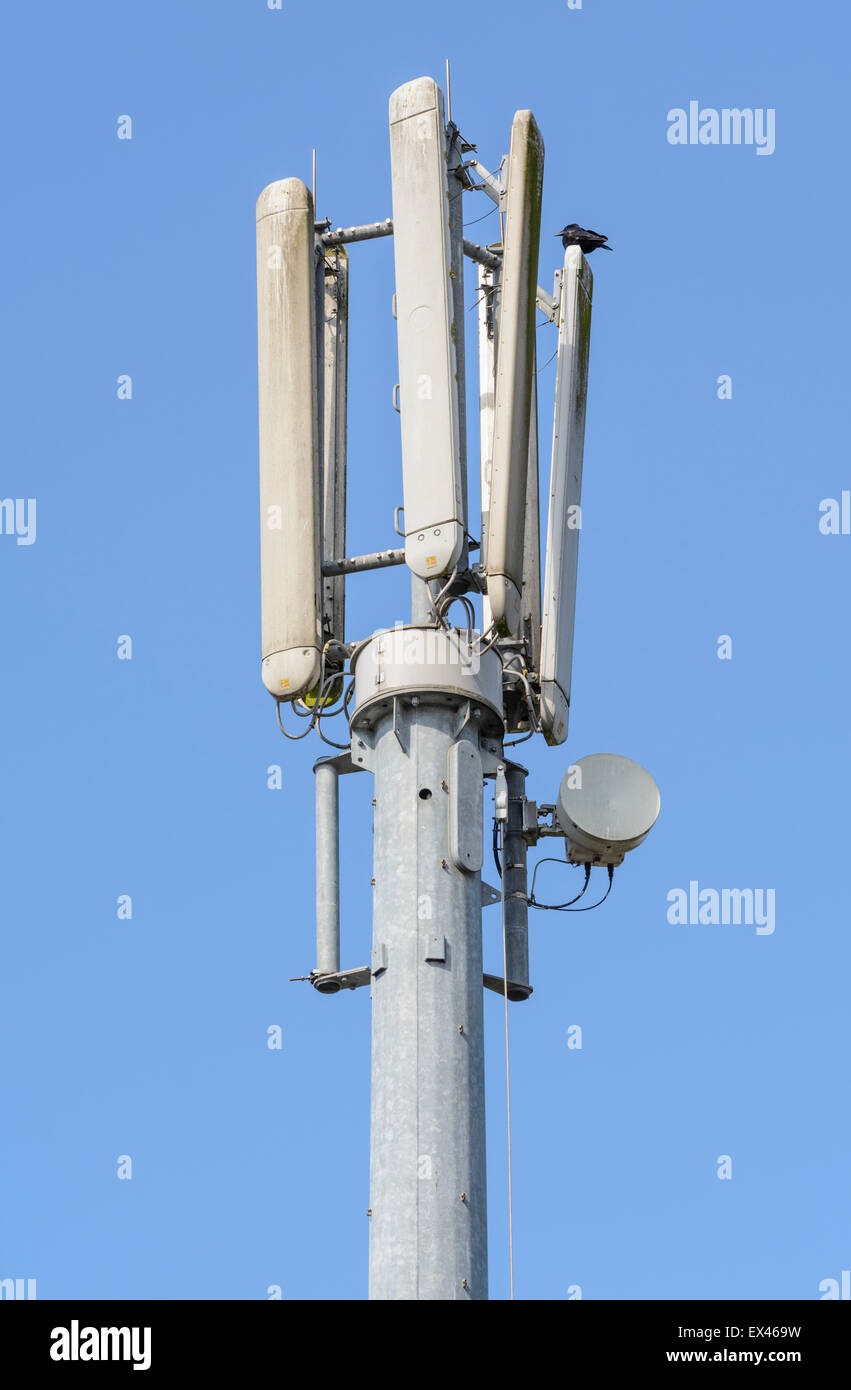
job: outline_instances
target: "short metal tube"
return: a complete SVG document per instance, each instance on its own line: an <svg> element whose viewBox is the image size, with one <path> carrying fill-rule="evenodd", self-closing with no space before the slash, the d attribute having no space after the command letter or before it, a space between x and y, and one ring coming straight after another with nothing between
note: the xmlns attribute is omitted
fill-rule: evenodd
<svg viewBox="0 0 851 1390"><path fill-rule="evenodd" d="M316 856L316 974L332 974L340 971L340 902L339 879L339 773L332 760L321 760L315 766Z"/></svg>
<svg viewBox="0 0 851 1390"><path fill-rule="evenodd" d="M463 252L470 259L490 269L499 269L502 264L502 256L465 238L463 238Z"/></svg>
<svg viewBox="0 0 851 1390"><path fill-rule="evenodd" d="M326 560L322 565L322 575L327 576L335 576L401 565L405 563L405 550L390 550L369 553L365 555L338 559Z"/></svg>
<svg viewBox="0 0 851 1390"><path fill-rule="evenodd" d="M330 230L321 233L320 239L324 246L329 247L393 235L393 223L391 218L384 221Z"/></svg>
<svg viewBox="0 0 851 1390"><path fill-rule="evenodd" d="M508 790L508 818L504 835L503 879L505 892L506 967L509 999L519 1001L528 998L529 991L527 845L523 832L523 805L525 798L526 770L517 765L506 764L506 775Z"/></svg>

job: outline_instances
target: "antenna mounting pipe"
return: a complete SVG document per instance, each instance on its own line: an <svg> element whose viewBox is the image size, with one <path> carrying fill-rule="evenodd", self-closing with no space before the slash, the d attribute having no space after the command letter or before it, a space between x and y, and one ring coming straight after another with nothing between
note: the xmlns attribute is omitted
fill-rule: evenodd
<svg viewBox="0 0 851 1390"><path fill-rule="evenodd" d="M393 223L391 218L385 220L357 226L328 230L320 235L320 240L324 246L329 247L350 243L389 236L393 234Z"/></svg>

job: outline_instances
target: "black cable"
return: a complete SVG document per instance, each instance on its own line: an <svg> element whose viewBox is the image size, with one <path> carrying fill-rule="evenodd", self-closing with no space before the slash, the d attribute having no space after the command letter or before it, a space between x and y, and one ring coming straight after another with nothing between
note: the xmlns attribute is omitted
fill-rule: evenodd
<svg viewBox="0 0 851 1390"><path fill-rule="evenodd" d="M559 905L542 904L536 901L533 894L528 900L529 906L543 910L550 910L563 911L569 909L572 903L576 902L583 896L589 885L591 870L591 866L589 862L584 865L585 873L585 878L583 886L580 893L566 903ZM576 910L586 910L584 909L573 909Z"/></svg>
<svg viewBox="0 0 851 1390"><path fill-rule="evenodd" d="M464 223L462 224L465 229L483 220L494 213L499 211L498 205L495 205L480 217ZM482 184L469 191L478 191L486 186Z"/></svg>
<svg viewBox="0 0 851 1390"><path fill-rule="evenodd" d="M498 844L499 840L499 832L498 823L495 819L493 826L493 854L496 867L500 880L502 879L502 868L500 860Z"/></svg>
<svg viewBox="0 0 851 1390"><path fill-rule="evenodd" d="M598 902L581 908L573 908L567 909L576 912L587 911L600 906L610 894L613 883L614 869L614 865L608 865L609 885L606 892Z"/></svg>

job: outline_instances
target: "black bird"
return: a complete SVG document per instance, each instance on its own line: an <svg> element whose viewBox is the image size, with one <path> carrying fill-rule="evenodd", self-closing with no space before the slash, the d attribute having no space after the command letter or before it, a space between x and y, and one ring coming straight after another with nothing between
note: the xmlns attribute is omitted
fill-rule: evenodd
<svg viewBox="0 0 851 1390"><path fill-rule="evenodd" d="M606 245L608 237L591 230L587 230L574 223L566 226L556 235L562 238L563 246L567 247L573 245L578 245L586 256L598 248L609 250L614 249Z"/></svg>

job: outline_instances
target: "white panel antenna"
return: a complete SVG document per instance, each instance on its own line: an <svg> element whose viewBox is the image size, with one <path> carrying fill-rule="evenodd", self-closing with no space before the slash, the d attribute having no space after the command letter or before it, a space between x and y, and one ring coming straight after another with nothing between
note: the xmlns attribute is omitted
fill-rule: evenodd
<svg viewBox="0 0 851 1390"><path fill-rule="evenodd" d="M537 376L535 370L538 355L533 351L533 369L530 414L523 553L523 570L521 604L521 635L527 638L527 656L530 669L539 671L541 640L541 583L539 481Z"/></svg>
<svg viewBox="0 0 851 1390"><path fill-rule="evenodd" d="M543 608L541 663L541 721L547 742L553 745L563 743L567 736L571 681L579 539L581 522L581 492L590 338L593 276L579 246L566 248L561 286L554 426Z"/></svg>
<svg viewBox="0 0 851 1390"><path fill-rule="evenodd" d="M448 158L442 93L433 79L423 77L398 88L389 103L394 246L399 364L406 564L417 575L426 580L452 571L461 557L464 540L465 499L462 494L458 387L456 372L454 298L449 220Z"/></svg>
<svg viewBox="0 0 851 1390"><path fill-rule="evenodd" d="M491 469L486 568L488 597L493 621L499 633L520 636L522 624L523 557L535 339L535 318L544 154L543 140L531 111L519 111L513 121L506 179L506 219L500 300L499 335L494 412L493 460Z"/></svg>
<svg viewBox="0 0 851 1390"><path fill-rule="evenodd" d="M314 233L314 210L310 193L302 181L293 177L268 185L257 202L258 341L261 536L262 667L263 685L279 700L292 700L311 690L319 679L322 642L320 534L320 454L317 386Z"/></svg>
<svg viewBox="0 0 851 1390"><path fill-rule="evenodd" d="M486 568L492 460L496 365L498 346L498 295L500 276L500 269L487 267L480 263L477 267L478 319L479 412L480 418L480 478L482 533L480 561ZM487 632L492 622L488 598L485 592L482 596L482 630Z"/></svg>

